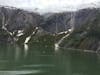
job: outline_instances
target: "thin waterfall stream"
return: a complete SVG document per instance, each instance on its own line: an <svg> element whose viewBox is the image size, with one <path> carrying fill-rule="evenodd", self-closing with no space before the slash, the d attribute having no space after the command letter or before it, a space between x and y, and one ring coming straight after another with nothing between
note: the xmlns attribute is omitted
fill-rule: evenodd
<svg viewBox="0 0 100 75"><path fill-rule="evenodd" d="M66 31L62 32L64 33L61 32L61 34L65 33L66 35L62 37L59 41L54 44L55 50L55 51L59 49L59 45L62 43L65 38L66 38L73 32L75 23L75 14L77 13L73 12L72 12L70 16L71 16L70 20L70 24L71 28ZM56 24L56 29L58 32L58 28ZM58 34L60 34L59 32Z"/></svg>

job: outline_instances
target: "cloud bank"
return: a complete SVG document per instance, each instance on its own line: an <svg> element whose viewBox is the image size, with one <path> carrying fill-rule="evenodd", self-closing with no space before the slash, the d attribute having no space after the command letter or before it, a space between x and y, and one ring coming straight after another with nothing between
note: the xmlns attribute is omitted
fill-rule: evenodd
<svg viewBox="0 0 100 75"><path fill-rule="evenodd" d="M0 5L9 6L11 6L24 9L31 10L37 10L39 12L52 12L50 11L55 12L59 11L72 10L76 10L82 7L91 6L100 5L98 4L99 0L0 0Z"/></svg>

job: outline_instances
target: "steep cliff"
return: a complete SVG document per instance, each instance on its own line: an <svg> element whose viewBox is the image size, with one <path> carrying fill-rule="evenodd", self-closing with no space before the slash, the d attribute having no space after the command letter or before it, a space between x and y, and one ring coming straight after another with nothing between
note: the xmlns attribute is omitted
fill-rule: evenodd
<svg viewBox="0 0 100 75"><path fill-rule="evenodd" d="M49 39L54 43L58 41L66 35L65 33L60 35L59 33L61 32L65 32L72 28L73 27L74 29L70 34L68 37L64 38L60 44L60 47L70 48L85 49L93 50L98 51L100 49L99 45L100 47L100 8L89 8L83 9L73 12L67 12L54 13L50 13L42 15L39 15L39 13L30 12L23 10L15 8L5 7L0 7L0 38L0 42L8 42L12 43L15 42L24 43L26 39L27 38L34 37L32 36L36 35L31 42L36 41L43 38L44 40L49 38L46 38L46 36L50 37ZM51 34L56 34L55 36ZM34 38L37 39L37 40L34 40ZM67 34L69 34L68 32ZM48 41L49 43L49 40Z"/></svg>
<svg viewBox="0 0 100 75"><path fill-rule="evenodd" d="M31 36L34 31L35 29L36 31L36 27L38 27L43 19L42 20L42 16L41 16L37 13L25 11L20 9L8 7L0 7L0 32L1 30L0 38L1 38L0 40L6 40L6 42L10 42L14 41L12 42L16 41L15 42L19 41L20 37L21 38L20 42L23 38L24 39L23 42L25 41L26 37Z"/></svg>
<svg viewBox="0 0 100 75"><path fill-rule="evenodd" d="M91 9L90 12L88 8L88 10L86 9L82 10L78 11L80 12L77 12L82 14L81 12L83 12L81 11L86 12L89 14L86 16L84 16L84 12L83 15L80 16L79 20L83 19L81 18L84 17L86 18L84 20L80 21L79 21L81 26L80 29L78 29L76 28L71 35L62 42L61 47L72 48L82 49L91 50L99 51L100 49L100 9ZM79 25L78 23L77 26Z"/></svg>

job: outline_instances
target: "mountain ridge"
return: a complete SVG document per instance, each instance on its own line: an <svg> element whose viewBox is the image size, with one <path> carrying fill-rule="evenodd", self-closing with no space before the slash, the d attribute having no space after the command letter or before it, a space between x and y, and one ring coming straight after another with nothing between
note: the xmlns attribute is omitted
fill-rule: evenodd
<svg viewBox="0 0 100 75"><path fill-rule="evenodd" d="M84 9L78 10L80 11L72 12L68 12L54 13L50 13L42 15L41 15L37 13L25 11L18 9L10 9L2 7L1 9L0 7L0 32L1 30L0 38L0 42L4 42L2 41L8 42L6 41L10 42L18 40L22 42L20 43L24 43L25 39L29 36L31 35L32 38L34 36L37 37L36 34L41 35L41 36L39 36L41 39L42 33L43 35L47 34L51 36L51 34L55 34L56 35L60 33L61 32L65 32L72 28L72 26L71 24L73 23L74 26L74 29L72 33L66 38L64 40L60 45L61 47L70 48L74 48L94 50L99 50L99 41L100 41L99 37L100 19L100 8L95 8L89 9L91 8ZM5 20L3 23L3 19L5 18ZM55 35L55 38L59 38L58 36L56 37ZM73 17L72 14L75 14ZM74 23L73 21L72 23L72 19L73 19ZM35 34L33 35L33 31ZM62 36L61 38L64 36L60 35ZM3 27L4 25L4 29ZM52 37L54 37L53 35Z"/></svg>

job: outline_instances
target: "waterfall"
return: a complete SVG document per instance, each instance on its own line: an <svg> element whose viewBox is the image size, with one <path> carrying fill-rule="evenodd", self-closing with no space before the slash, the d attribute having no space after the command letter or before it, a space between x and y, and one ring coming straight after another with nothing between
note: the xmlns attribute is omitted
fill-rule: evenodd
<svg viewBox="0 0 100 75"><path fill-rule="evenodd" d="M61 38L58 42L54 44L55 46L55 51L58 50L59 50L59 46L63 41L65 38L69 36L72 31L73 30L69 29L66 34L66 35Z"/></svg>
<svg viewBox="0 0 100 75"><path fill-rule="evenodd" d="M27 37L26 38L24 42L24 44L27 44L31 38L31 37L37 33L38 27L36 27L32 34Z"/></svg>
<svg viewBox="0 0 100 75"><path fill-rule="evenodd" d="M56 26L56 35L58 32L58 26L56 22L58 21L55 22ZM57 18L57 17L56 16L56 18Z"/></svg>
<svg viewBox="0 0 100 75"><path fill-rule="evenodd" d="M59 50L59 46L63 41L65 38L66 38L73 32L75 23L75 17L76 13L75 12L71 12L71 13L70 17L71 15L70 24L71 28L66 31L62 32L66 34L66 35L62 37L59 41L54 44L55 48L55 51Z"/></svg>
<svg viewBox="0 0 100 75"><path fill-rule="evenodd" d="M70 24L72 31L74 30L75 26L75 20L76 12L71 12L71 17Z"/></svg>

